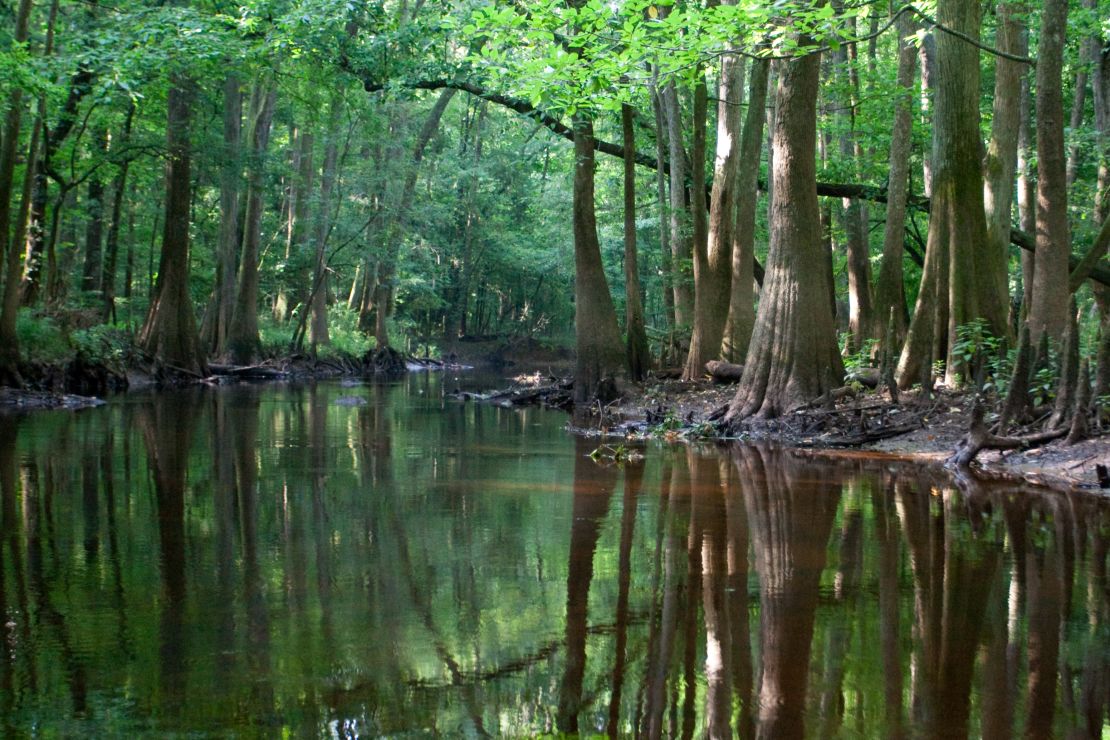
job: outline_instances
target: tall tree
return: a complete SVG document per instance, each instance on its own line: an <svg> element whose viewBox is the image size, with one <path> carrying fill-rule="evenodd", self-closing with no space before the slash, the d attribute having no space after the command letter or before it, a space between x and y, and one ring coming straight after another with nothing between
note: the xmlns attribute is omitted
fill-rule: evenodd
<svg viewBox="0 0 1110 740"><path fill-rule="evenodd" d="M820 54L813 53L781 64L777 78L776 101L777 112L773 128L773 174L770 245L765 280L744 373L724 423L731 425L753 415L773 417L816 399L839 385L844 373L833 323L830 266L821 244L819 207L816 190L816 108L820 66Z"/></svg>
<svg viewBox="0 0 1110 740"><path fill-rule="evenodd" d="M1006 310L990 297L997 282L985 257L986 223L983 201L982 150L979 128L979 48L953 33L942 32L937 40L932 162L932 190L929 229L922 283L898 368L898 382L904 387L925 379L936 359L946 361L946 382L955 386L964 369L952 351L956 341L957 328L982 317L996 337L1006 335ZM967 37L978 39L980 23L979 0L939 0L937 8L938 22Z"/></svg>
<svg viewBox="0 0 1110 740"><path fill-rule="evenodd" d="M1064 114L1062 90L1063 61L1068 9L1067 0L1045 0L1037 55L1036 86L1037 192L1036 223L1036 249L1032 303L1028 316L1031 336L1035 344L1039 344L1041 336L1047 334L1053 343L1063 337L1068 318L1069 291L1063 289L1068 279L1068 260L1071 250L1067 206L1066 158L1064 138Z"/></svg>
<svg viewBox="0 0 1110 740"><path fill-rule="evenodd" d="M235 304L228 335L228 355L235 363L248 364L254 361L260 350L258 323L258 306L259 280L258 267L261 237L261 222L264 203L264 167L268 150L276 97L276 87L271 80L260 80L254 84L250 109L250 147L251 159L248 170L247 204L243 227L243 236Z"/></svg>
<svg viewBox="0 0 1110 740"><path fill-rule="evenodd" d="M651 360L646 332L638 264L636 221L636 197L634 108L625 103L621 108L623 137L625 149L623 165L624 249L626 352L630 378L635 381L642 380L650 368Z"/></svg>

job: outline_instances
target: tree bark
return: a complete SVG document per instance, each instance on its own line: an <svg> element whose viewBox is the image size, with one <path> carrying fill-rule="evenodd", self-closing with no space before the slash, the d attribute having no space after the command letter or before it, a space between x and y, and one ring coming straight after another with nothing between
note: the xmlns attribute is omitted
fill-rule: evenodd
<svg viewBox="0 0 1110 740"><path fill-rule="evenodd" d="M17 281L11 273L18 268L18 254L13 255L18 246L9 244L14 175L21 123L23 90L17 86L10 91L7 102L7 108L0 145L0 256L4 257L5 278L3 309L0 313L0 385L22 385L22 380L18 369L20 358L16 328L16 311L7 311L9 286ZM16 45L22 45L27 41L29 33L29 23L32 6L31 0L20 0L17 11L13 40Z"/></svg>
<svg viewBox="0 0 1110 740"><path fill-rule="evenodd" d="M629 377L636 382L642 380L651 366L651 360L645 326L645 321L638 267L636 221L634 108L626 103L622 108L622 125L625 147L623 191L624 201L624 253L626 349Z"/></svg>
<svg viewBox="0 0 1110 740"><path fill-rule="evenodd" d="M680 104L675 83L672 79L662 89L662 104L667 123L667 134L670 168L669 194L670 216L671 276L674 297L676 330L681 333L689 329L693 319L694 309L694 294L691 280L693 248L686 184L687 174L687 162L683 139Z"/></svg>
<svg viewBox="0 0 1110 740"><path fill-rule="evenodd" d="M105 253L103 270L100 281L102 291L104 311L103 317L106 322L115 320L116 275L118 262L120 233L123 216L123 205L130 165L130 159L125 159L120 165L112 187L112 205L108 231L105 243ZM130 139L135 107L132 102L129 106L120 140L125 145Z"/></svg>
<svg viewBox="0 0 1110 740"><path fill-rule="evenodd" d="M242 85L238 77L232 73L225 79L223 91L223 159L219 177L220 195L220 228L216 259L216 283L212 335L206 343L208 350L218 356L224 355L227 351L228 334L235 304L236 278L236 263L240 237L239 218L240 186L241 177Z"/></svg>
<svg viewBox="0 0 1110 740"><path fill-rule="evenodd" d="M576 120L575 161L573 192L573 231L575 250L575 311L576 355L574 401L581 406L597 399L607 403L617 395L620 381L624 376L624 360L617 319L601 256L596 224L594 187L595 169L592 122L582 115Z"/></svg>
<svg viewBox="0 0 1110 740"><path fill-rule="evenodd" d="M1009 305L1008 273L1012 206L1014 198L1014 181L1017 168L1018 146L1021 121L1021 90L1027 70L1023 64L999 57L995 61L995 83L991 135L984 163L984 201L987 229L987 239L983 261L995 283L988 287L993 302ZM1028 41L1022 19L1025 9L1024 0L1010 0L998 4L998 27L995 45L1000 50L1024 57L1028 54Z"/></svg>
<svg viewBox="0 0 1110 740"><path fill-rule="evenodd" d="M104 184L98 168L89 180L85 208L89 212L85 234L85 248L82 274L81 289L86 292L98 292L101 287L100 282L103 270L102 260L104 209ZM95 157L103 162L108 158L109 133L105 128L95 132Z"/></svg>
<svg viewBox="0 0 1110 740"><path fill-rule="evenodd" d="M1046 0L1042 20L1036 77L1036 119L1038 171L1036 221L1036 262L1032 303L1028 316L1034 344L1038 344L1041 334L1047 334L1054 343L1062 337L1066 325L1069 293L1061 287L1067 284L1070 249L1070 234L1067 209L1067 192L1062 89L1063 57L1068 5L1066 0Z"/></svg>
<svg viewBox="0 0 1110 740"><path fill-rule="evenodd" d="M191 118L190 82L176 75L172 81L167 100L167 150L166 189L164 227L157 282L147 317L139 335L140 344L160 365L169 366L199 375L206 370L205 357L200 347L189 289L189 226L191 191L191 152L189 138Z"/></svg>
<svg viewBox="0 0 1110 740"><path fill-rule="evenodd" d="M232 362L243 365L254 363L261 349L258 326L258 305L259 283L258 267L261 236L261 222L264 205L264 170L276 98L276 86L270 81L259 80L254 84L250 109L250 143L251 161L248 170L247 200L235 304L228 335L228 355Z"/></svg>
<svg viewBox="0 0 1110 740"><path fill-rule="evenodd" d="M903 267L906 210L910 159L912 144L912 97L916 63L916 50L906 39L913 33L914 23L908 14L903 14L897 21L896 27L898 50L897 86L899 91L895 106L889 155L888 198L883 240L882 258L876 288L871 336L879 337L881 343L889 342L894 346L882 348L893 350L900 345L906 329L907 315ZM892 321L893 334L887 336L887 324Z"/></svg>
<svg viewBox="0 0 1110 740"><path fill-rule="evenodd" d="M774 168L768 268L744 375L724 422L730 426L751 415L774 417L818 398L839 385L844 374L831 313L829 266L821 245L819 208L815 186L816 106L819 77L819 54L814 54L782 64L776 91L776 112L773 139Z"/></svg>
<svg viewBox="0 0 1110 740"><path fill-rule="evenodd" d="M320 199L315 216L315 262L311 293L311 322L309 328L309 340L314 356L318 346L330 344L330 339L327 320L327 296L328 292L326 246L328 235L331 225L330 213L332 193L337 176L339 141L338 143L339 127L340 99L336 98L332 102L331 118L327 132L320 190Z"/></svg>
<svg viewBox="0 0 1110 740"><path fill-rule="evenodd" d="M758 178L763 140L770 62L764 58L751 63L748 101L737 164L737 178L735 190L734 219L729 310L722 342L722 358L733 363L744 363L755 321L754 280L756 210L758 198Z"/></svg>
<svg viewBox="0 0 1110 740"><path fill-rule="evenodd" d="M946 359L946 384L955 385L966 375L959 359L952 354L957 327L983 317L996 337L1007 334L1006 315L986 295L996 282L979 258L986 242L986 234L979 126L979 72L978 49L946 32L937 39L937 78L933 132L933 179L928 239L922 284L897 372L900 388L924 378L935 359ZM979 0L942 0L938 4L938 21L977 39L979 30Z"/></svg>

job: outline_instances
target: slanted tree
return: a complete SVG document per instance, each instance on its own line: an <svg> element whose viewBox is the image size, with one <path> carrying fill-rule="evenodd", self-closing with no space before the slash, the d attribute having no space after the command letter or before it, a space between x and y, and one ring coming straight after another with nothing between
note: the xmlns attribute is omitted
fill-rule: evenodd
<svg viewBox="0 0 1110 740"><path fill-rule="evenodd" d="M776 90L776 114L773 129L773 179L769 250L762 294L742 380L725 419L725 425L733 425L750 416L774 417L814 400L839 386L844 374L833 321L830 266L821 244L819 207L816 189L816 108L821 55L812 53L780 64Z"/></svg>

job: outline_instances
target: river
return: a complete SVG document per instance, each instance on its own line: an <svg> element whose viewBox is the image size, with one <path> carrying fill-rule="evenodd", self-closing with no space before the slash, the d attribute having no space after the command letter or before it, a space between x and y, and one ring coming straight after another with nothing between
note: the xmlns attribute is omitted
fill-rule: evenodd
<svg viewBox="0 0 1110 740"><path fill-rule="evenodd" d="M393 735L516 736L563 732L678 737L1100 736L1110 729L1110 596L1107 579L1110 507L1104 499L981 486L960 490L937 471L876 459L824 459L763 447L640 443L624 465L596 463L587 456L600 442L570 435L563 414L538 409L512 410L445 399L444 388L481 384L481 377L416 374L394 383L235 386L121 396L102 408L0 418L0 729L5 735L90 736L149 734L341 737Z"/></svg>

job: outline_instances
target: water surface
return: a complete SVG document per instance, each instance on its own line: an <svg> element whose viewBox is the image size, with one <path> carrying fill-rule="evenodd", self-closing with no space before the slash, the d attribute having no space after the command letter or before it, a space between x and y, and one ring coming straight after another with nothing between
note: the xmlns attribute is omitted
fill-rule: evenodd
<svg viewBox="0 0 1110 740"><path fill-rule="evenodd" d="M647 445L642 459L619 466L596 464L586 456L598 442L568 436L563 415L534 409L516 411L444 400L442 389L468 380L420 375L396 383L240 386L124 397L101 409L0 418L0 733L79 736L161 733L220 736L528 735L569 732L648 736L891 737L1048 735L1084 737L1106 733L1110 678L1110 596L1106 579L1110 510L1098 499L979 487L961 493L940 475L888 462L814 459L772 449Z"/></svg>

